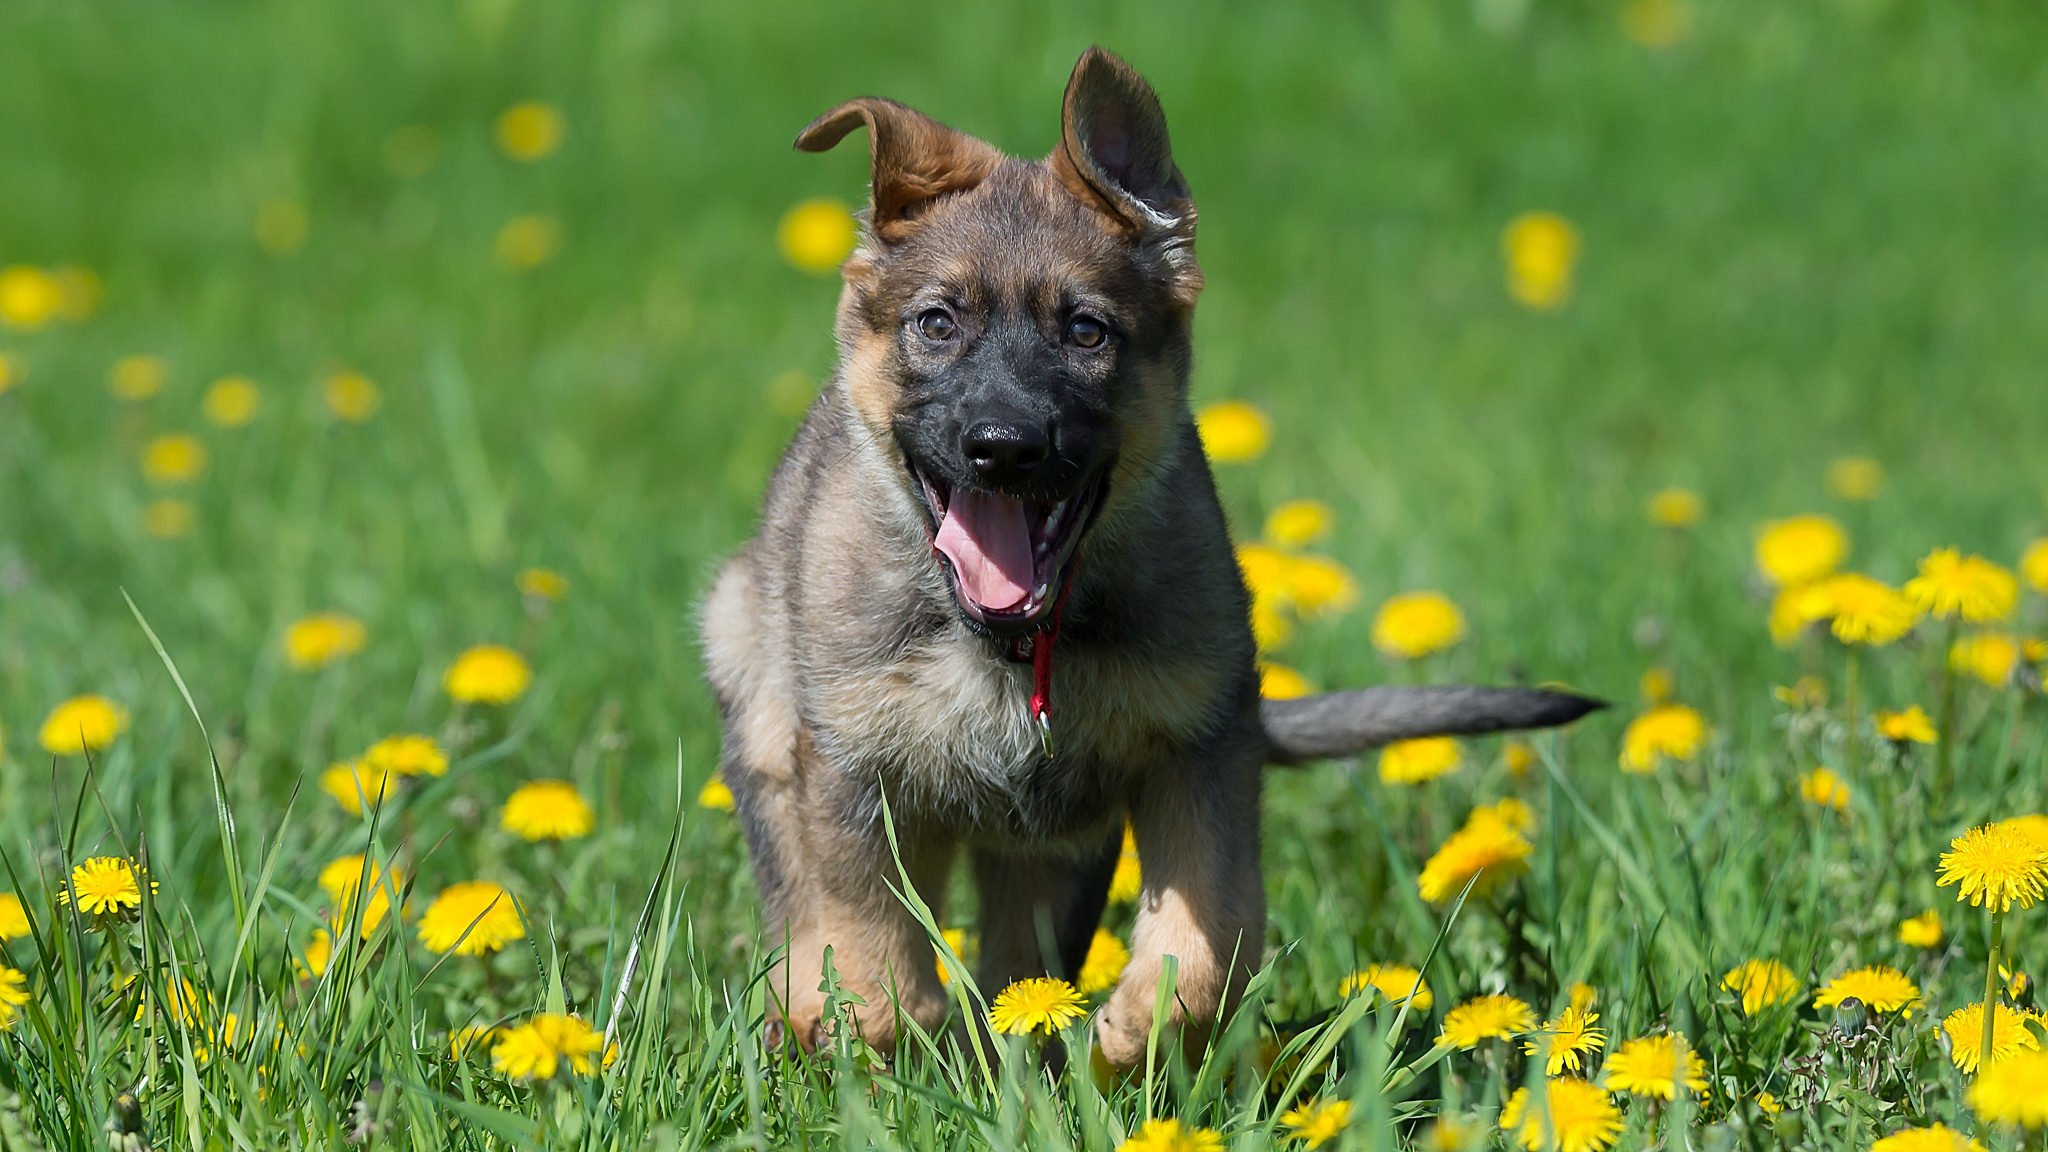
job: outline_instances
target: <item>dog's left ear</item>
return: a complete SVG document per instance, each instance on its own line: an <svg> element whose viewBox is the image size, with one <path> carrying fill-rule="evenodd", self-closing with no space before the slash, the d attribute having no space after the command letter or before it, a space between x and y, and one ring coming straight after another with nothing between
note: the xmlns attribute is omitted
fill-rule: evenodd
<svg viewBox="0 0 2048 1152"><path fill-rule="evenodd" d="M1142 245L1154 247L1164 258L1181 294L1190 304L1202 281L1192 255L1196 211L1188 185L1173 159L1165 116L1155 91L1129 63L1099 47L1091 47L1079 58L1063 100L1061 142L1048 161L1050 168L1074 195L1100 209Z"/></svg>
<svg viewBox="0 0 2048 1152"><path fill-rule="evenodd" d="M946 194L972 188L987 178L1003 162L1001 153L989 145L897 102L876 98L862 98L843 103L820 116L797 136L796 148L809 152L825 152L857 128L865 127L869 134L871 169L870 228L883 243L895 243L913 232L917 215L930 202Z"/></svg>

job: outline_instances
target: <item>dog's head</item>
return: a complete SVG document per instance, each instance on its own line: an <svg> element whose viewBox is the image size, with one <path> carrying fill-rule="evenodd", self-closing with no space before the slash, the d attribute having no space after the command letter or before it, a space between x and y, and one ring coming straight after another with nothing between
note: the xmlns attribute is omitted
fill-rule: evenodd
<svg viewBox="0 0 2048 1152"><path fill-rule="evenodd" d="M1154 91L1127 63L1092 48L1078 62L1064 97L1060 144L1042 161L1022 161L899 104L879 99L853 100L821 116L796 139L799 149L822 152L860 126L870 133L872 195L863 243L846 264L838 324L845 387L868 433L900 460L902 488L921 511L960 608L970 622L1010 634L1041 626L1067 583L1085 537L1112 524L1133 489L1160 467L1184 418L1190 315L1202 280L1193 255L1195 208L1170 150L1165 119Z"/></svg>

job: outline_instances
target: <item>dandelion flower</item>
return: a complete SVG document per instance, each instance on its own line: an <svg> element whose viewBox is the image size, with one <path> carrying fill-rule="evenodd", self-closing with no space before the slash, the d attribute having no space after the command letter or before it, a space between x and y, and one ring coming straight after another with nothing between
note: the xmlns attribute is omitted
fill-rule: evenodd
<svg viewBox="0 0 2048 1152"><path fill-rule="evenodd" d="M1831 980L1820 989L1814 1001L1816 1007L1834 1007L1849 999L1858 1000L1872 1011L1880 1013L1899 1012L1909 1017L1921 1004L1921 994L1916 985L1899 970L1886 966L1869 966L1849 971Z"/></svg>
<svg viewBox="0 0 2048 1152"><path fill-rule="evenodd" d="M1639 692L1650 706L1659 706L1672 702L1674 695L1674 683L1672 675L1667 668L1653 666L1645 670L1639 678Z"/></svg>
<svg viewBox="0 0 2048 1152"><path fill-rule="evenodd" d="M1514 301L1535 311L1554 311L1563 307L1570 295L1579 249L1579 235L1571 223L1555 213L1539 211L1516 215L1504 228L1501 239L1507 288Z"/></svg>
<svg viewBox="0 0 2048 1152"><path fill-rule="evenodd" d="M1133 829L1126 823L1120 852L1112 877L1108 898L1111 904L1123 904L1135 901L1142 891L1142 870Z"/></svg>
<svg viewBox="0 0 2048 1152"><path fill-rule="evenodd" d="M722 811L732 811L735 807L735 798L730 788L720 775L713 774L700 789L697 799L698 806L707 810Z"/></svg>
<svg viewBox="0 0 2048 1152"><path fill-rule="evenodd" d="M1763 1114L1773 1116L1780 1114L1783 1110L1783 1106L1774 1095L1768 1092L1758 1092L1754 1098L1755 1104Z"/></svg>
<svg viewBox="0 0 2048 1152"><path fill-rule="evenodd" d="M1865 456L1844 456L1829 462L1826 473L1826 484L1831 493L1844 500L1865 502L1875 499L1882 487L1884 476L1882 465L1875 459Z"/></svg>
<svg viewBox="0 0 2048 1152"><path fill-rule="evenodd" d="M1724 974L1722 987L1740 997L1742 1012L1751 1017L1771 1007L1793 1001L1800 993L1800 983L1787 966L1773 959L1750 959Z"/></svg>
<svg viewBox="0 0 2048 1152"><path fill-rule="evenodd" d="M208 453L204 445L195 437L183 434L169 434L155 437L145 446L142 465L145 477L153 483L166 486L190 483L202 473L207 463Z"/></svg>
<svg viewBox="0 0 2048 1152"><path fill-rule="evenodd" d="M1334 516L1329 504L1318 500L1300 499L1285 502L1274 508L1265 521L1263 535L1265 540L1280 548L1301 548L1322 538L1331 530Z"/></svg>
<svg viewBox="0 0 2048 1152"><path fill-rule="evenodd" d="M1774 595L1768 619L1768 627L1774 644L1782 648L1792 646L1810 625L1828 618L1832 607L1822 582L1785 586Z"/></svg>
<svg viewBox="0 0 2048 1152"><path fill-rule="evenodd" d="M1537 756L1532 746L1527 741L1510 739L1503 742L1502 751L1503 765L1510 776L1518 780L1527 776L1537 762Z"/></svg>
<svg viewBox="0 0 2048 1152"><path fill-rule="evenodd" d="M1937 1123L1931 1126L1903 1129L1875 1141L1870 1147L1870 1152L1987 1152L1984 1145L1966 1134Z"/></svg>
<svg viewBox="0 0 2048 1152"><path fill-rule="evenodd" d="M1282 1113L1279 1119L1281 1125L1287 1129L1291 1138L1302 1142L1304 1147L1313 1150L1333 1140L1349 1125L1354 1109L1352 1102L1342 1100L1312 1100Z"/></svg>
<svg viewBox="0 0 2048 1152"><path fill-rule="evenodd" d="M1994 688L2002 688L2008 685L2019 664L2022 653L2021 646L2011 635L1998 632L1982 632L1957 638L1949 651L1949 667L1957 672L1969 675Z"/></svg>
<svg viewBox="0 0 2048 1152"><path fill-rule="evenodd" d="M30 935L31 928L24 905L18 894L11 892L0 892L0 940L20 938Z"/></svg>
<svg viewBox="0 0 2048 1152"><path fill-rule="evenodd" d="M968 935L964 929L950 929L942 929L941 934L947 947L951 948L954 954L963 961L968 960ZM950 984L953 975L948 968L943 953L935 947L935 963L941 984Z"/></svg>
<svg viewBox="0 0 2048 1152"><path fill-rule="evenodd" d="M117 398L131 402L149 399L160 392L168 376L167 366L160 357L146 355L132 355L117 360L110 368L108 378L109 388Z"/></svg>
<svg viewBox="0 0 2048 1152"><path fill-rule="evenodd" d="M1803 711L1825 708L1827 700L1826 684L1816 676L1801 676L1789 686L1772 686L1772 697L1790 708Z"/></svg>
<svg viewBox="0 0 2048 1152"><path fill-rule="evenodd" d="M1800 795L1804 801L1817 807L1828 809L1839 813L1847 810L1851 797L1850 787L1840 776L1827 767L1821 766L1800 775L1798 783Z"/></svg>
<svg viewBox="0 0 2048 1152"><path fill-rule="evenodd" d="M1605 1048L1607 1034L1594 1026L1600 1019L1599 1015L1590 1011L1590 1005L1573 1004L1541 1026L1533 1037L1524 1043L1524 1054L1544 1056L1547 1076L1555 1077L1566 1071L1577 1073L1581 1071L1584 1058Z"/></svg>
<svg viewBox="0 0 2048 1152"><path fill-rule="evenodd" d="M143 510L143 525L146 532L158 539L176 539L189 535L194 527L195 513L191 504L182 500L167 498L159 498L148 503Z"/></svg>
<svg viewBox="0 0 2048 1152"><path fill-rule="evenodd" d="M2029 1051L1992 1064L1983 1070L1968 1092L1967 1104L1980 1120L2035 1129L2048 1127L2048 1052Z"/></svg>
<svg viewBox="0 0 2048 1152"><path fill-rule="evenodd" d="M2043 537L2030 542L2023 552L2019 564L2019 574L2035 592L2048 596L2048 537Z"/></svg>
<svg viewBox="0 0 2048 1152"><path fill-rule="evenodd" d="M494 126L497 145L502 154L518 162L531 163L547 158L561 146L566 130L565 119L559 109L546 102L529 100L513 104L500 113Z"/></svg>
<svg viewBox="0 0 2048 1152"><path fill-rule="evenodd" d="M495 1045L499 1030L490 1025L468 1024L454 1031L449 1038L450 1058L458 1062L478 1053L486 1051Z"/></svg>
<svg viewBox="0 0 2048 1152"><path fill-rule="evenodd" d="M492 1064L499 1072L514 1079L553 1079L564 1067L580 1075L591 1075L598 1071L604 1042L602 1034L576 1016L543 1012L518 1025L500 1029L492 1046Z"/></svg>
<svg viewBox="0 0 2048 1152"><path fill-rule="evenodd" d="M27 990L27 976L22 971L0 964L0 1031L11 1029L22 1014L20 1010L31 999Z"/></svg>
<svg viewBox="0 0 2048 1152"><path fill-rule="evenodd" d="M1111 990L1118 982L1130 959L1130 951L1118 936L1099 927L1095 933L1078 974L1078 991L1085 996Z"/></svg>
<svg viewBox="0 0 2048 1152"><path fill-rule="evenodd" d="M456 883L443 890L421 915L418 938L431 952L478 956L497 951L526 935L517 905L510 893L497 884L480 881Z"/></svg>
<svg viewBox="0 0 2048 1152"><path fill-rule="evenodd" d="M1196 415L1197 432L1205 454L1213 464L1245 463L1257 459L1265 453L1270 443L1271 427L1269 419L1262 410L1246 402L1233 400L1213 403L1201 409Z"/></svg>
<svg viewBox="0 0 2048 1152"><path fill-rule="evenodd" d="M202 396L202 410L208 421L221 428L241 428L253 421L261 405L261 393L254 381L242 376L227 376L213 382Z"/></svg>
<svg viewBox="0 0 2048 1152"><path fill-rule="evenodd" d="M1581 1078L1548 1079L1543 1086L1544 1102L1532 1107L1530 1088L1518 1088L1501 1110L1499 1122L1502 1131L1509 1134L1511 1142L1531 1152L1554 1149L1558 1152L1602 1152L1613 1144L1623 1128L1621 1114L1606 1090Z"/></svg>
<svg viewBox="0 0 2048 1152"><path fill-rule="evenodd" d="M1916 610L1909 599L1886 584L1859 573L1845 573L1830 577L1820 586L1828 601L1831 630L1837 639L1846 644L1874 646L1888 645L1910 632L1916 619Z"/></svg>
<svg viewBox="0 0 2048 1152"><path fill-rule="evenodd" d="M79 912L90 916L111 918L128 916L141 910L142 900L139 879L147 875L146 871L119 857L102 856L91 858L72 869L69 885L59 890L57 896L59 904L69 904L75 892ZM151 880L148 885L153 895L159 890L158 882Z"/></svg>
<svg viewBox="0 0 2048 1152"><path fill-rule="evenodd" d="M349 760L332 763L321 776L319 783L322 790L333 798L342 809L351 815L361 815L366 805L373 808L381 806L396 783L395 774L383 768L370 766L364 760Z"/></svg>
<svg viewBox="0 0 2048 1152"><path fill-rule="evenodd" d="M1251 625L1256 650L1261 654L1273 652L1287 646L1294 636L1294 624L1285 609L1285 597L1277 593L1264 593L1253 591L1250 611Z"/></svg>
<svg viewBox="0 0 2048 1152"><path fill-rule="evenodd" d="M1931 949L1940 946L1944 938L1944 929L1936 909L1928 909L1920 915L1903 920L1898 927L1898 939L1904 945L1919 949Z"/></svg>
<svg viewBox="0 0 2048 1152"><path fill-rule="evenodd" d="M1632 0L1621 10L1620 21L1625 35L1638 46L1653 50L1668 49L1685 39L1691 27L1692 10L1685 0Z"/></svg>
<svg viewBox="0 0 2048 1152"><path fill-rule="evenodd" d="M433 738L418 734L397 734L378 740L363 753L362 762L367 771L407 776L443 776L448 769L448 759L445 752Z"/></svg>
<svg viewBox="0 0 2048 1152"><path fill-rule="evenodd" d="M1451 599L1439 592L1425 590L1395 595L1383 603L1375 616L1371 632L1372 643L1382 654L1399 659L1419 659L1455 646L1466 635L1466 623L1462 613Z"/></svg>
<svg viewBox="0 0 2048 1152"><path fill-rule="evenodd" d="M324 929L315 930L294 966L300 979L314 979L323 975L331 964L333 939L329 931Z"/></svg>
<svg viewBox="0 0 2048 1152"><path fill-rule="evenodd" d="M1665 528L1680 529L1692 526L1700 520L1704 511L1704 502L1697 492L1682 488L1667 488L1654 493L1648 501L1647 512L1652 523Z"/></svg>
<svg viewBox="0 0 2048 1152"><path fill-rule="evenodd" d="M1080 992L1065 980L1049 977L1040 977L1013 982L998 995L989 1010L991 1025L1002 1034L1019 1035L1041 1030L1049 1033L1063 1028L1086 1015L1085 1002Z"/></svg>
<svg viewBox="0 0 2048 1152"><path fill-rule="evenodd" d="M502 705L515 700L524 693L531 680L531 669L524 657L512 649L495 645L484 645L470 648L458 656L444 677L444 689L457 702Z"/></svg>
<svg viewBox="0 0 2048 1152"><path fill-rule="evenodd" d="M572 783L559 780L538 780L523 785L514 791L505 804L501 818L501 827L529 841L574 839L588 835L594 826L594 811Z"/></svg>
<svg viewBox="0 0 2048 1152"><path fill-rule="evenodd" d="M37 331L59 317L61 293L57 280L44 269L30 265L12 265L0 268L0 326L25 331Z"/></svg>
<svg viewBox="0 0 2048 1152"><path fill-rule="evenodd" d="M1371 992L1381 997L1391 1006L1397 1007L1406 1002L1412 1012L1427 1013L1434 1005L1433 993L1417 968L1396 964L1374 964L1345 978L1339 989L1339 995L1347 997L1363 992Z"/></svg>
<svg viewBox="0 0 2048 1152"><path fill-rule="evenodd" d="M1490 1039L1509 1039L1534 1030L1537 1021L1530 1005L1515 997L1504 995L1482 995L1451 1008L1445 1015L1439 1045L1469 1050Z"/></svg>
<svg viewBox="0 0 2048 1152"><path fill-rule="evenodd" d="M323 396L329 410L336 418L348 423L364 423L373 417L381 406L381 396L377 387L368 377L354 371L343 371L328 376L323 383Z"/></svg>
<svg viewBox="0 0 2048 1152"><path fill-rule="evenodd" d="M1378 774L1382 782L1397 785L1423 783L1454 772L1460 767L1461 753L1458 743L1454 737L1423 737L1416 739L1397 741L1384 747L1378 758Z"/></svg>
<svg viewBox="0 0 2048 1152"><path fill-rule="evenodd" d="M839 268L853 252L858 241L856 221L850 209L838 200L819 198L799 202L786 211L778 225L776 239L778 248L786 261L799 270L816 274L829 273Z"/></svg>
<svg viewBox="0 0 2048 1152"><path fill-rule="evenodd" d="M1222 1152L1224 1145L1220 1134L1209 1129L1184 1125L1180 1120L1171 1118L1147 1120L1142 1126L1139 1132L1119 1145L1118 1152Z"/></svg>
<svg viewBox="0 0 2048 1152"><path fill-rule="evenodd" d="M336 858L324 866L318 877L318 883L336 905L333 921L337 927L346 927L352 918L360 917L360 933L366 940L383 921L405 888L403 870L371 863L367 865L363 854L352 854ZM358 900L357 895L364 883L368 885L368 898Z"/></svg>
<svg viewBox="0 0 2048 1152"><path fill-rule="evenodd" d="M518 215L507 220L497 233L493 243L493 253L500 264L513 271L527 271L542 266L551 260L560 248L562 240L562 225L553 215L535 213Z"/></svg>
<svg viewBox="0 0 2048 1152"><path fill-rule="evenodd" d="M1272 597L1278 602L1285 602L1291 593L1289 578L1292 558L1279 548L1263 543L1247 543L1236 546L1234 555L1246 588L1255 599L1264 596Z"/></svg>
<svg viewBox="0 0 2048 1152"><path fill-rule="evenodd" d="M1879 711L1873 716L1880 737L1897 744L1911 743L1930 744L1935 742L1937 734L1927 713L1918 705L1914 705L1903 711Z"/></svg>
<svg viewBox="0 0 2048 1152"><path fill-rule="evenodd" d="M1358 597L1357 585L1350 572L1334 559L1317 556L1302 556L1289 559L1285 578L1289 602L1306 617L1325 617L1345 613L1357 604Z"/></svg>
<svg viewBox="0 0 2048 1152"><path fill-rule="evenodd" d="M1532 833L1535 828L1535 814L1527 803L1516 797L1507 797L1491 805L1481 805L1475 808L1468 817L1468 822L1494 820L1524 835Z"/></svg>
<svg viewBox="0 0 2048 1152"><path fill-rule="evenodd" d="M1632 720L1624 734L1620 765L1624 771L1636 774L1650 774L1665 760L1688 762L1695 759L1708 737L1708 730L1701 713L1688 706L1674 703L1653 707Z"/></svg>
<svg viewBox="0 0 2048 1152"><path fill-rule="evenodd" d="M304 206L295 200L283 197L275 197L263 201L258 207L253 219L252 232L258 243L265 251L274 256L289 256L303 248L309 231L309 220Z"/></svg>
<svg viewBox="0 0 2048 1152"><path fill-rule="evenodd" d="M2035 813L2012 817L1997 823L2020 834L2032 839L2048 848L2048 815Z"/></svg>
<svg viewBox="0 0 2048 1152"><path fill-rule="evenodd" d="M129 718L125 708L104 696L84 695L63 701L51 711L42 724L39 735L41 746L53 756L71 756L105 749L127 728Z"/></svg>
<svg viewBox="0 0 2048 1152"><path fill-rule="evenodd" d="M1613 1090L1665 1100L1674 1100L1680 1085L1697 1095L1707 1089L1705 1062L1681 1035L1668 1033L1628 1041L1607 1057L1602 1075L1603 1083Z"/></svg>
<svg viewBox="0 0 2048 1152"><path fill-rule="evenodd" d="M1972 623L1992 623L2011 617L2017 605L2018 585L2014 573L1977 555L1964 555L1955 549L1937 549L1920 561L1918 575L1904 586L1906 596L1918 610L1936 619L1959 619Z"/></svg>
<svg viewBox="0 0 2048 1152"><path fill-rule="evenodd" d="M1294 699L1313 694L1313 685L1298 671L1288 666L1262 661L1258 665L1260 680L1260 695L1266 699Z"/></svg>
<svg viewBox="0 0 2048 1152"><path fill-rule="evenodd" d="M1836 521L1822 515L1801 515L1767 523L1758 534L1753 555L1758 569L1772 584L1781 588L1807 584L1833 574L1847 555L1849 546L1847 534Z"/></svg>
<svg viewBox="0 0 2048 1152"><path fill-rule="evenodd" d="M2025 909L2041 899L2048 884L2048 846L2021 826L2006 821L1971 829L1951 841L1950 850L1941 855L1937 886L1958 885L1958 899L2000 914L2015 906Z"/></svg>
<svg viewBox="0 0 2048 1152"><path fill-rule="evenodd" d="M1498 817L1479 810L1457 832L1453 833L1425 864L1418 878L1418 888L1423 900L1438 904L1459 894L1470 881L1472 897L1485 897L1525 871L1534 846L1519 830Z"/></svg>
<svg viewBox="0 0 2048 1152"><path fill-rule="evenodd" d="M1978 1001L1952 1012L1943 1020L1942 1027L1950 1046L1950 1058L1957 1068L1966 1074L1974 1075L1978 1071L1984 1027L1984 1002ZM1995 1006L1992 1043L1992 1062L2002 1061L2022 1051L2040 1048L2039 1041L2029 1027L2033 1019L2032 1015L2000 1003Z"/></svg>
<svg viewBox="0 0 2048 1152"><path fill-rule="evenodd" d="M522 569L517 575L515 581L520 592L526 597L558 603L565 598L569 590L570 584L566 577L551 569L538 567Z"/></svg>
<svg viewBox="0 0 2048 1152"><path fill-rule="evenodd" d="M307 616L295 621L286 629L283 644L288 663L295 669L316 669L359 652L367 640L367 630L361 621L344 613L330 612Z"/></svg>

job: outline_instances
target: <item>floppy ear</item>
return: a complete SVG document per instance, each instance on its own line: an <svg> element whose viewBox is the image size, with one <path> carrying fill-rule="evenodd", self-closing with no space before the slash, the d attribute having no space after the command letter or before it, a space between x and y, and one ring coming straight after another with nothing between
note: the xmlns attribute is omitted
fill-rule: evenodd
<svg viewBox="0 0 2048 1152"><path fill-rule="evenodd" d="M881 98L862 98L843 103L816 119L799 134L794 144L801 150L818 153L831 149L856 128L866 126L870 137L871 175L870 229L885 244L907 237L918 210L943 194L974 187L987 178L1004 159L997 148L942 124L906 106Z"/></svg>
<svg viewBox="0 0 2048 1152"><path fill-rule="evenodd" d="M1071 76L1063 101L1061 145L1049 160L1053 171L1075 195L1102 208L1136 234L1193 226L1194 207L1188 186L1173 160L1165 117L1154 90L1128 63L1099 47L1091 47L1081 56Z"/></svg>

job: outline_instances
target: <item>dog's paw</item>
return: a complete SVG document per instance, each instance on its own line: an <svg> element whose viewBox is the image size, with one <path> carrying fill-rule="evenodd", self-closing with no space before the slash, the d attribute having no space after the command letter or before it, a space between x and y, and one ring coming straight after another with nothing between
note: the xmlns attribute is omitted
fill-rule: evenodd
<svg viewBox="0 0 2048 1152"><path fill-rule="evenodd" d="M1150 987L1139 990L1127 986L1119 988L1097 1019L1096 1028L1097 1049L1110 1068L1118 1073L1127 1072L1142 1065L1153 1026L1153 1004Z"/></svg>

